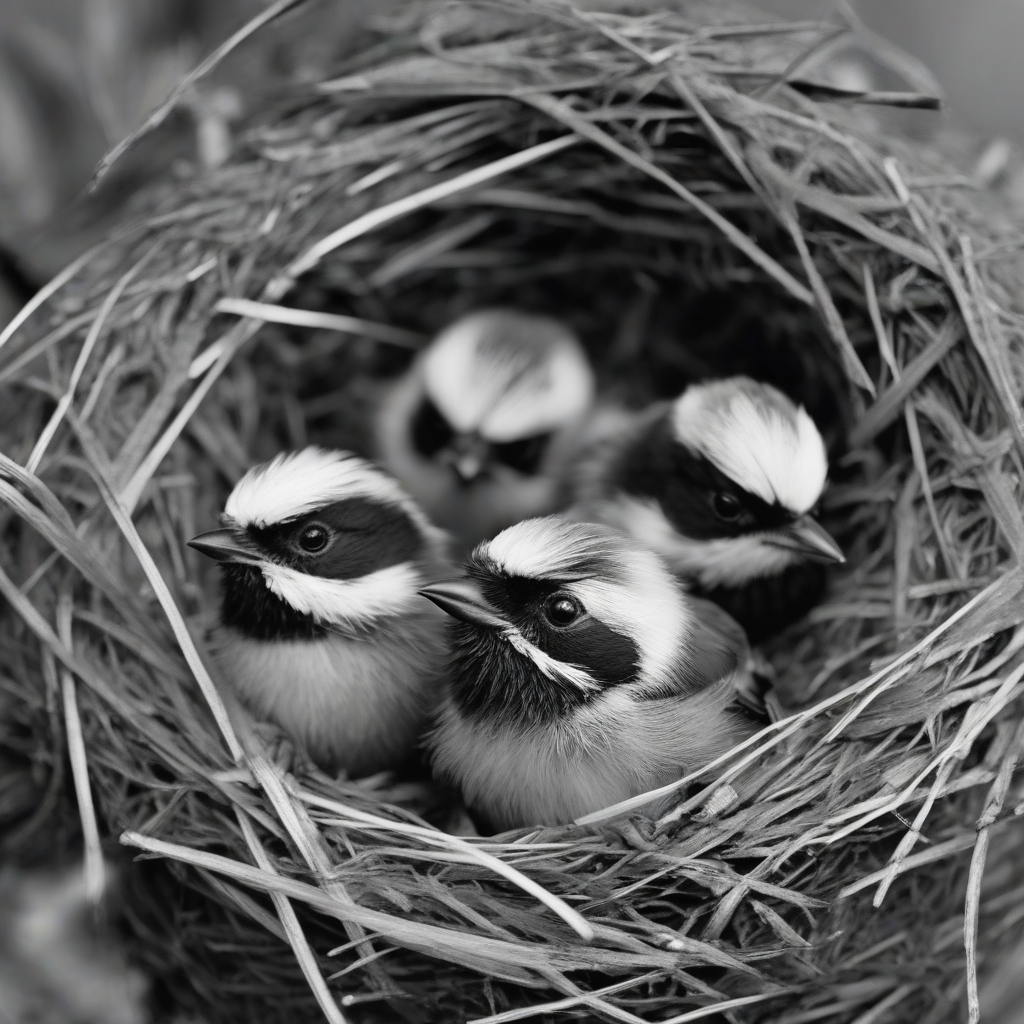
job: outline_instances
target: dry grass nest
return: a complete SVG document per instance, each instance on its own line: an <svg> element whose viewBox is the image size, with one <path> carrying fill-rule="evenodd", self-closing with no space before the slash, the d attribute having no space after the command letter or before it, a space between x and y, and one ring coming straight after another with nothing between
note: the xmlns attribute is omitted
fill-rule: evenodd
<svg viewBox="0 0 1024 1024"><path fill-rule="evenodd" d="M935 97L922 71L853 25L781 24L720 4L581 10L554 0L473 1L409 8L330 76L303 84L246 127L226 165L187 173L150 194L138 216L55 279L6 332L0 352L0 592L0 732L5 770L0 802L8 852L81 828L92 885L100 885L104 848L131 847L125 914L133 949L177 999L214 1021L580 1019L610 1021L941 1021L977 1013L978 976L1024 921L1024 879L1012 853L1021 840L1016 764L1024 746L1024 443L1020 233L998 195L963 170L971 147L920 124ZM267 727L248 725L209 676L202 641L217 604L216 578L183 541L213 523L231 485L252 462L309 442L360 447L362 385L401 371L417 343L467 309L496 302L549 311L575 326L607 384L635 402L670 393L694 376L745 371L780 383L820 418L832 444L833 482L823 516L850 556L820 608L768 646L783 714L753 741L679 786L676 806L658 822L613 810L586 823L478 838L443 832L453 798L420 779L335 780L317 771ZM888 92L838 88L824 74L853 45L896 83Z"/></svg>

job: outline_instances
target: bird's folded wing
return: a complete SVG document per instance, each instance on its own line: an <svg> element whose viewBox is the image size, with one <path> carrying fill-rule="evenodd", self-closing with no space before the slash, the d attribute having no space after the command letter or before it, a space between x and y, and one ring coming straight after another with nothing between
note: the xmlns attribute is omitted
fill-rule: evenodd
<svg viewBox="0 0 1024 1024"><path fill-rule="evenodd" d="M691 627L687 645L687 656L677 675L674 688L676 693L686 696L701 692L731 676L734 699L738 707L760 719L764 718L763 683L755 670L755 665L744 630L727 612L712 602L691 596L688 603L691 613Z"/></svg>
<svg viewBox="0 0 1024 1024"><path fill-rule="evenodd" d="M703 629L718 636L720 644L724 643L730 650L734 651L738 660L742 662L749 657L750 647L747 636L742 626L726 611L720 606L706 599L690 595L688 600L693 616Z"/></svg>
<svg viewBox="0 0 1024 1024"><path fill-rule="evenodd" d="M682 696L697 693L735 673L745 664L750 651L742 628L725 612L710 602L692 597L688 602L691 614L684 658L678 668L674 690Z"/></svg>

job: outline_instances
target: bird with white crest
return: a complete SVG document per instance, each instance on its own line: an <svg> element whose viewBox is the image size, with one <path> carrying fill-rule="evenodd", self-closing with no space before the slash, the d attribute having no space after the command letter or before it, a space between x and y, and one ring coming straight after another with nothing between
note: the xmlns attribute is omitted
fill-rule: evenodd
<svg viewBox="0 0 1024 1024"><path fill-rule="evenodd" d="M594 374L583 348L568 326L552 318L510 309L485 309L461 317L440 332L385 395L375 416L375 454L383 466L403 483L433 521L469 546L522 519L554 511L562 495L565 475L577 454L594 398Z"/></svg>
<svg viewBox="0 0 1024 1024"><path fill-rule="evenodd" d="M481 821L497 828L563 823L672 782L701 767L757 731L758 724L739 703L736 683L746 651L742 635L720 610L691 598L658 555L631 539L603 526L552 517L523 521L477 547L466 562L463 577L433 583L420 592L451 615L451 662L436 723L427 740L435 773L458 787Z"/></svg>
<svg viewBox="0 0 1024 1024"><path fill-rule="evenodd" d="M445 656L442 615L416 593L423 585L451 573L445 534L434 527L394 479L372 464L347 452L307 448L251 469L232 490L223 512L223 527L192 538L189 545L221 563L223 598L213 645L220 670L252 712L276 723L323 766L359 776L398 766L411 755L430 711L435 682Z"/></svg>
<svg viewBox="0 0 1024 1024"><path fill-rule="evenodd" d="M810 415L775 387L746 377L734 377L691 385L674 402L657 404L632 417L632 422L599 443L581 460L575 479L570 517L604 523L624 532L659 553L692 590L723 606L744 628L756 643L802 617L820 600L826 583L825 566L846 561L840 548L814 516L828 480L828 460L823 439Z"/></svg>

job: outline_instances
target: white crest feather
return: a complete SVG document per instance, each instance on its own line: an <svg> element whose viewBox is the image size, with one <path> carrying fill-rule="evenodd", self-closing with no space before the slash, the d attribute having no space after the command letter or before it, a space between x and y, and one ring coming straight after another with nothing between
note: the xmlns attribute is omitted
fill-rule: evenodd
<svg viewBox="0 0 1024 1024"><path fill-rule="evenodd" d="M416 591L425 582L414 564L407 562L389 566L355 579L344 580L312 576L268 561L260 567L269 589L298 612L310 615L319 623L346 626L359 626L385 618L403 614L415 607L420 600Z"/></svg>
<svg viewBox="0 0 1024 1024"><path fill-rule="evenodd" d="M225 517L237 525L261 527L290 520L345 498L367 497L401 507L423 531L429 528L423 513L405 493L397 481L371 463L350 453L310 447L297 452L283 453L266 463L250 469L234 488L225 505Z"/></svg>
<svg viewBox="0 0 1024 1024"><path fill-rule="evenodd" d="M803 407L798 407L774 387L741 376L689 387L676 401L671 414L677 441L706 458L739 485L770 504L776 503L800 515L814 507L824 489L828 468L825 446L818 429Z"/></svg>
<svg viewBox="0 0 1024 1024"><path fill-rule="evenodd" d="M553 319L507 310L485 310L463 317L440 333L421 357L426 390L452 426L461 433L477 432L489 441L504 442L552 431L582 418L592 403L595 384L589 361L575 336L563 325Z"/></svg>
<svg viewBox="0 0 1024 1024"><path fill-rule="evenodd" d="M481 544L477 550L510 575L532 578L556 577L572 571L585 559L613 558L617 555L612 533L588 523L572 522L556 515L525 520L506 529L492 539Z"/></svg>

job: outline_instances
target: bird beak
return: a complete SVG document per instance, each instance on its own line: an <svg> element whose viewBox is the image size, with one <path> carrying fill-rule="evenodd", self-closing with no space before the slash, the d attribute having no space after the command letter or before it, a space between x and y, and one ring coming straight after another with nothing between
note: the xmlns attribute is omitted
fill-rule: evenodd
<svg viewBox="0 0 1024 1024"><path fill-rule="evenodd" d="M455 438L448 455L450 464L462 485L470 485L487 470L490 453L488 443L478 436L462 435Z"/></svg>
<svg viewBox="0 0 1024 1024"><path fill-rule="evenodd" d="M237 536L231 529L218 529L198 535L187 542L189 546L218 561L241 564L258 565L262 562L256 552Z"/></svg>
<svg viewBox="0 0 1024 1024"><path fill-rule="evenodd" d="M436 604L444 611L455 618L468 623L496 629L505 629L511 625L486 599L474 583L467 579L460 578L438 582L419 589L418 593Z"/></svg>
<svg viewBox="0 0 1024 1024"><path fill-rule="evenodd" d="M465 484L472 483L481 473L483 469L483 462L476 453L470 452L456 457L453 462L453 467L461 482Z"/></svg>
<svg viewBox="0 0 1024 1024"><path fill-rule="evenodd" d="M813 561L827 563L845 563L846 559L839 545L819 523L809 515L805 515L771 537L770 542L776 546L799 553L805 558Z"/></svg>

